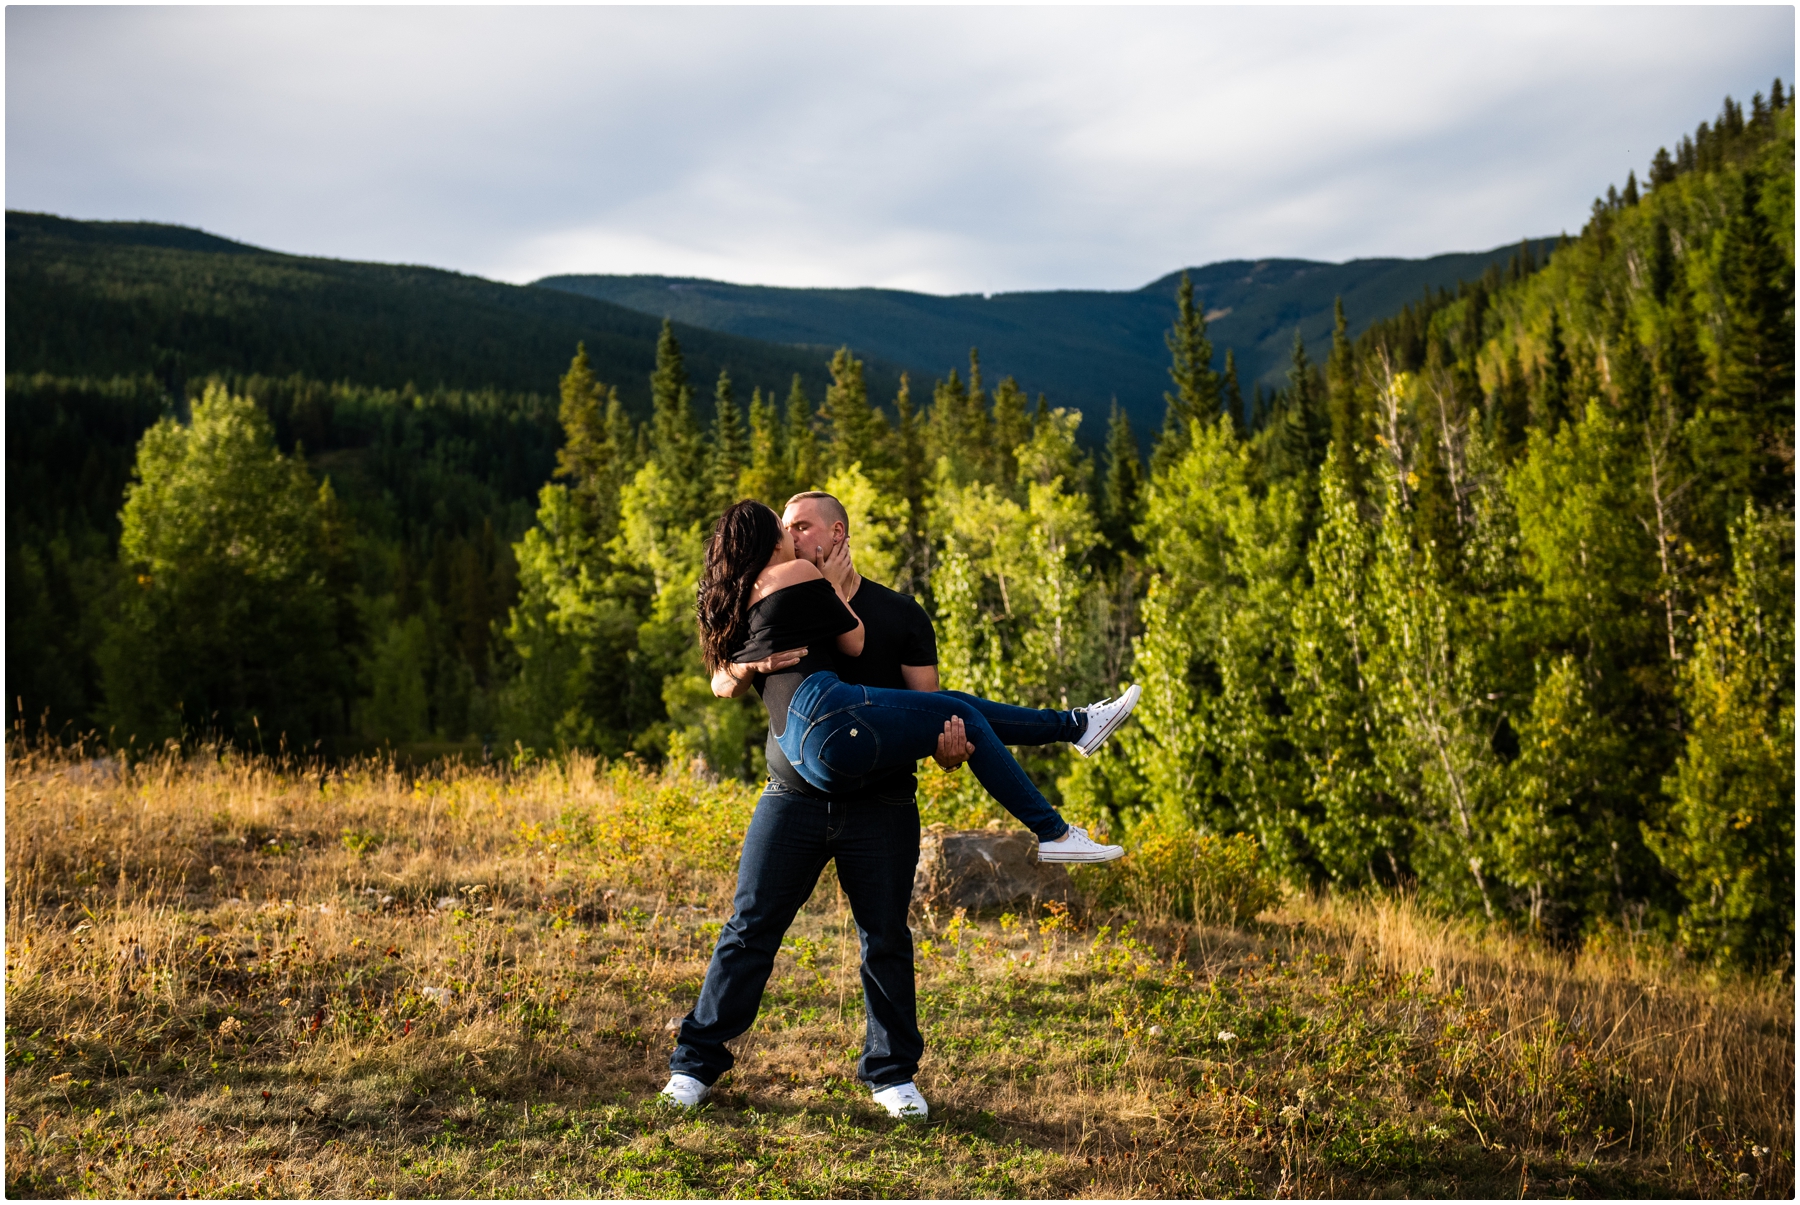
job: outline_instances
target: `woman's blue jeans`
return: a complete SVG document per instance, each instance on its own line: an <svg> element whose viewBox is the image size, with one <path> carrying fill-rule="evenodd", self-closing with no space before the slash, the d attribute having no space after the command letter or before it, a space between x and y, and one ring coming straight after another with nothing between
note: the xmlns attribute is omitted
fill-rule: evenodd
<svg viewBox="0 0 1800 1205"><path fill-rule="evenodd" d="M1071 712L1014 707L958 692L929 692L887 689L845 684L834 673L820 672L805 679L791 701L785 728L777 743L802 777L813 787L830 795L854 793L868 777L931 755L948 719L961 717L974 750L969 763L979 782L997 801L1043 841L1059 839L1069 826L1025 774L1006 746L1045 744L1076 739L1085 730L1085 717Z"/></svg>

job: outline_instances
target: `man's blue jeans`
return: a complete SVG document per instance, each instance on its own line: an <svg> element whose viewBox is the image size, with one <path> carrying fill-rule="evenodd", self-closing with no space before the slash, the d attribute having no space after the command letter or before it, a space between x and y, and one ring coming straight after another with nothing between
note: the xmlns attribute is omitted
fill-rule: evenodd
<svg viewBox="0 0 1800 1205"><path fill-rule="evenodd" d="M1059 839L1069 826L1033 784L1005 746L1042 744L1076 739L1085 728L1085 717L1075 713L1013 707L957 692L927 692L876 688L844 683L832 672L810 675L794 694L779 745L797 771L814 787L827 794L855 794L870 776L931 755L948 719L960 716L974 749L969 764L985 790L1043 841Z"/></svg>
<svg viewBox="0 0 1800 1205"><path fill-rule="evenodd" d="M814 888L826 863L833 858L861 938L862 978L867 1015L866 1034L857 1076L876 1088L913 1080L923 1048L916 1015L912 935L906 922L920 843L917 806L876 802L826 803L770 783L760 798L745 837L734 904L735 914L722 930L696 1006L682 1021L670 1068L710 1084L732 1066L735 1059L724 1043L746 1031L754 1021L781 939Z"/></svg>

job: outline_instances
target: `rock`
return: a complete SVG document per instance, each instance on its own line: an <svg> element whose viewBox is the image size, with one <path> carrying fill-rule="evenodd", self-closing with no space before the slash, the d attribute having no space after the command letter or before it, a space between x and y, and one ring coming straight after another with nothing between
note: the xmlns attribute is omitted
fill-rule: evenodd
<svg viewBox="0 0 1800 1205"><path fill-rule="evenodd" d="M1069 903L1080 899L1063 865L1038 863L1036 838L1028 831L954 831L935 826L921 835L921 852L913 890L914 901L942 909L966 908L973 910L1023 902L1059 901Z"/></svg>

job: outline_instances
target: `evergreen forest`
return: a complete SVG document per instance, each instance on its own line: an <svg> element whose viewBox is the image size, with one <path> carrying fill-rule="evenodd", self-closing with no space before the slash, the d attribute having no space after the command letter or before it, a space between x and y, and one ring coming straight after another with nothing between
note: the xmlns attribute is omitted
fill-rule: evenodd
<svg viewBox="0 0 1800 1205"><path fill-rule="evenodd" d="M1295 885L1411 889L1432 903L1570 942L1605 928L1667 936L1691 958L1734 966L1792 966L1793 918L1794 113L1778 80L1767 97L1735 102L1596 200L1585 228L1366 324L1338 306L1328 352L1297 336L1281 389L1243 388L1190 277L1167 308L1168 388L1160 427L1138 431L1123 410L1084 416L970 362L928 384L842 349L820 355L662 324L643 360L576 313L554 357L473 308L426 339L377 301L306 328L277 323L257 281L320 262L214 250L218 262L253 261L257 276L158 275L158 248L136 249L134 282L14 253L51 219L9 220L8 374L7 681L22 725L96 729L122 750L192 739L337 754L390 746L524 760L572 749L758 777L764 720L756 699L715 700L700 666L692 612L704 538L725 505L822 487L845 501L859 571L920 597L936 622L945 685L1031 706L1077 706L1141 682L1136 718L1099 758L1033 752L1026 766L1070 816L1135 840L1156 832L1250 833ZM941 815L990 815L971 777L927 773L924 788ZM604 306L544 289L510 306ZM83 327L82 316L136 339L130 355ZM486 337L510 375L475 377ZM310 289L361 290L320 270Z"/></svg>

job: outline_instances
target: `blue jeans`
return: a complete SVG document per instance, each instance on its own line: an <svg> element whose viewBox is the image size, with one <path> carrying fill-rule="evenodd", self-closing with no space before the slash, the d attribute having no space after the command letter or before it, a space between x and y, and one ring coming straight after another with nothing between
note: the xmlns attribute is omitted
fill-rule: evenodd
<svg viewBox="0 0 1800 1205"><path fill-rule="evenodd" d="M1044 842L1060 838L1069 826L1032 783L1006 746L1073 740L1085 729L1085 718L1074 713L1011 707L957 692L927 692L875 688L843 683L834 672L815 673L802 682L790 704L785 729L777 744L807 783L828 794L855 792L869 776L932 755L947 720L960 716L974 749L969 764L983 788Z"/></svg>
<svg viewBox="0 0 1800 1205"><path fill-rule="evenodd" d="M711 1084L735 1063L725 1043L745 1032L753 1023L782 937L813 890L825 864L833 858L859 932L867 1023L858 1077L876 1088L912 1081L924 1048L916 1017L912 937L907 918L919 850L919 818L915 805L872 802L845 804L815 800L771 782L761 796L745 836L732 917L720 934L697 1004L682 1022L670 1068Z"/></svg>

